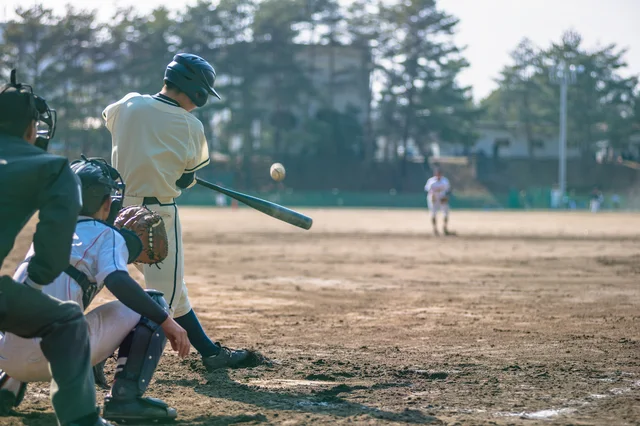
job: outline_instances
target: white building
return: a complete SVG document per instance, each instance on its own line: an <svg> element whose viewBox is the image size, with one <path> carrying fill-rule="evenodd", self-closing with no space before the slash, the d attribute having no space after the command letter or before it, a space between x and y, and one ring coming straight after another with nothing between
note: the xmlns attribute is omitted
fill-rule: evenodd
<svg viewBox="0 0 640 426"><path fill-rule="evenodd" d="M493 158L496 154L501 158L529 158L529 147L523 126L518 123L511 123L477 122L475 130L478 136L469 152ZM534 158L546 159L559 158L559 137L555 136L537 141L533 153ZM465 151L463 145L443 143L439 146L440 156L453 156L464 155ZM575 158L581 154L577 148L567 147L566 158Z"/></svg>

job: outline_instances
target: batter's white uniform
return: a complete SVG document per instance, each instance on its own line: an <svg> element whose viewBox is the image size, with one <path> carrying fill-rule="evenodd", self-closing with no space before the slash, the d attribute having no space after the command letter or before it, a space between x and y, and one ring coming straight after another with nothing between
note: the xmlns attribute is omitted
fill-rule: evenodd
<svg viewBox="0 0 640 426"><path fill-rule="evenodd" d="M81 216L76 227L71 250L70 264L87 275L90 281L95 282L102 288L106 277L116 271L127 271L128 251L123 237L111 228L93 219ZM113 353L140 320L140 316L117 300L97 307L86 314L89 329L92 366L101 362ZM0 368L13 378L22 382L45 381L51 380L49 365L40 348L40 338L25 339L9 333L0 337ZM50 284L44 287L43 292L61 300L77 302L81 307L83 292L79 285L64 272ZM23 282L26 277L28 263L24 261L13 276L16 281ZM29 259L34 253L32 246L25 259Z"/></svg>
<svg viewBox="0 0 640 426"><path fill-rule="evenodd" d="M445 199L450 188L449 180L443 176L439 178L435 176L429 178L425 185L424 189L427 193L427 203L432 217L436 217L437 212L440 211L447 217L449 212L449 207L448 203Z"/></svg>
<svg viewBox="0 0 640 426"><path fill-rule="evenodd" d="M173 317L181 317L191 310L184 278L184 259L181 226L177 207L174 200L182 193L175 183L184 173L192 173L210 163L208 147L202 123L193 115L169 100L131 92L119 101L108 106L103 112L103 117L112 136L112 164L121 174L126 185L125 206L143 204L144 197L156 197L161 203L146 206L162 216L168 234L168 257L157 266L144 265L141 269L144 274L147 288L153 288L163 292Z"/></svg>

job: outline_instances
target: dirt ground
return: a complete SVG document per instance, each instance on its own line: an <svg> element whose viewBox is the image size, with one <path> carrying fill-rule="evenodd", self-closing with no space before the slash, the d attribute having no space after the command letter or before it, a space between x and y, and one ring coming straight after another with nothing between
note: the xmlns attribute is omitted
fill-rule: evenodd
<svg viewBox="0 0 640 426"><path fill-rule="evenodd" d="M271 424L431 424L438 425L521 424L640 425L640 214L469 212L453 212L451 226L458 236L434 238L425 210L305 210L316 221L311 231L299 230L251 210L184 208L182 214L185 242L187 279L191 300L209 334L228 346L256 348L274 361L272 366L207 374L194 354L182 361L168 348L147 395L162 398L179 410L179 425ZM54 425L46 384L31 384L25 401L13 417L0 419L0 425ZM24 234L2 272L10 272L26 250L29 234Z"/></svg>

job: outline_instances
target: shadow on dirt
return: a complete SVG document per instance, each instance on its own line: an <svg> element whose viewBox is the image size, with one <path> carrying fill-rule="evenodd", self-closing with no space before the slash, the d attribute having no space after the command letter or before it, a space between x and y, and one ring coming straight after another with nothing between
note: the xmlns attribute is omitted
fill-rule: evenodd
<svg viewBox="0 0 640 426"><path fill-rule="evenodd" d="M207 383L203 384L197 380L189 380L171 381L157 380L161 383L192 388L198 393L207 397L224 399L249 404L271 410L290 411L295 411L303 413L341 417L349 417L366 415L377 419L414 424L444 424L435 417L427 415L418 410L407 410L396 413L347 401L344 396L354 391L404 387L410 386L410 383L395 383L377 384L370 386L352 386L345 384L339 384L327 389L313 389L306 393L262 389L237 382L231 379L227 370L204 375L207 379ZM203 424L209 425L228 424L232 421L237 421L236 417L227 419L209 417ZM260 421L253 418L247 421ZM191 419L192 424L197 424Z"/></svg>
<svg viewBox="0 0 640 426"><path fill-rule="evenodd" d="M46 426L53 425L57 424L57 419L53 413L33 412L25 412L15 411L11 413L11 416L20 421L22 425L27 426ZM0 417L0 424L5 425L15 424L11 419L11 417Z"/></svg>

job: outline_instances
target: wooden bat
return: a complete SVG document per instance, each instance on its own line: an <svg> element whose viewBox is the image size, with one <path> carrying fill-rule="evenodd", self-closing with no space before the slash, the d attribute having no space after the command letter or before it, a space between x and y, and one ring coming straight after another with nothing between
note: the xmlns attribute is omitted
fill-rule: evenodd
<svg viewBox="0 0 640 426"><path fill-rule="evenodd" d="M239 201L246 205L275 218L306 230L310 229L313 223L312 218L272 202L242 193L216 185L200 178L196 177L196 181L198 184L226 195Z"/></svg>

